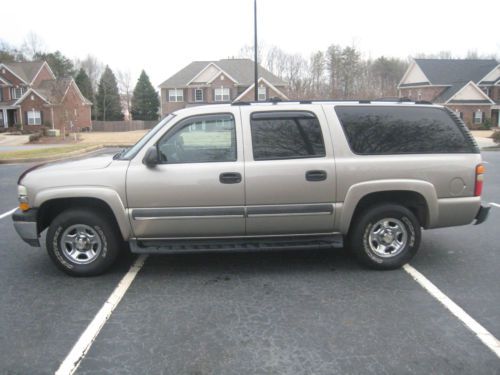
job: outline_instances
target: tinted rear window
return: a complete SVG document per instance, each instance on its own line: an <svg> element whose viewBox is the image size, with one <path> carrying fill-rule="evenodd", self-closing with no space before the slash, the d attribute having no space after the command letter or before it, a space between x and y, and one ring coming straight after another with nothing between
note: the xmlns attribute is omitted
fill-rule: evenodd
<svg viewBox="0 0 500 375"><path fill-rule="evenodd" d="M477 152L464 133L445 110L439 108L417 107L399 107L351 106L340 106L335 109L343 128L352 151L358 154L405 154L428 153L470 153Z"/></svg>
<svg viewBox="0 0 500 375"><path fill-rule="evenodd" d="M325 148L322 135L320 123L314 114L309 112L279 111L274 112L261 112L253 113L251 119L251 130L254 160L269 160L322 157L325 156Z"/></svg>

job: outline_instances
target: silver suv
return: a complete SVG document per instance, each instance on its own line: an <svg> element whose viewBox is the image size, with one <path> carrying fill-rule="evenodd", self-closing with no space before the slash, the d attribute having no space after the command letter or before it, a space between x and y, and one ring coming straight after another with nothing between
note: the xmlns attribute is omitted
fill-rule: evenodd
<svg viewBox="0 0 500 375"><path fill-rule="evenodd" d="M15 228L24 241L38 247L40 234L47 228L46 245L49 255L59 268L71 275L96 275L108 269L128 243L133 253L180 253L214 251L327 248L345 243L365 265L379 269L392 269L407 263L419 249L422 228L428 229L484 222L490 208L480 203L484 169L478 148L463 122L452 112L442 107L425 103L352 101L318 102L240 103L194 107L177 111L164 119L134 146L117 154L39 166L26 171L18 180L20 208L13 216Z"/></svg>

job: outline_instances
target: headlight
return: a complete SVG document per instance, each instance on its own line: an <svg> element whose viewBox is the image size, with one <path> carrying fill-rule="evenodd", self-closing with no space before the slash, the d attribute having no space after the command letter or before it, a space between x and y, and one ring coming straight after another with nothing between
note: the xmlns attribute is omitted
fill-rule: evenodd
<svg viewBox="0 0 500 375"><path fill-rule="evenodd" d="M18 185L18 196L27 196L28 194L27 189L26 187L22 185Z"/></svg>
<svg viewBox="0 0 500 375"><path fill-rule="evenodd" d="M18 195L19 207L22 211L26 211L30 209L30 205L29 205L27 188L26 187L22 185L18 185Z"/></svg>

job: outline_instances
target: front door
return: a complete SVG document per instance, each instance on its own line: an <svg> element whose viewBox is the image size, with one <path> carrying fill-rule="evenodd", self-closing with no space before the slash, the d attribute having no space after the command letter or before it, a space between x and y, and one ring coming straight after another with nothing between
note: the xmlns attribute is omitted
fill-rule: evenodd
<svg viewBox="0 0 500 375"><path fill-rule="evenodd" d="M245 173L247 220L247 235L314 234L332 232L334 227L335 177L335 168L332 145L324 113L316 107L303 105L304 110L277 110L278 106L257 108L249 106L241 108L245 145Z"/></svg>
<svg viewBox="0 0 500 375"><path fill-rule="evenodd" d="M239 116L235 116L231 113L223 113L189 117L180 121L168 130L156 144L160 158L160 164L149 168L139 160L132 160L127 173L127 196L130 219L136 238L179 238L233 236L240 236L245 234L243 149Z"/></svg>

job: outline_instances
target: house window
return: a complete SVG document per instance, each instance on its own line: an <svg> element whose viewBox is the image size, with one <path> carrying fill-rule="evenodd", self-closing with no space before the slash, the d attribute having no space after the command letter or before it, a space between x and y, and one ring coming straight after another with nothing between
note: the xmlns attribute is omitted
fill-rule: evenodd
<svg viewBox="0 0 500 375"><path fill-rule="evenodd" d="M421 101L422 98L422 94L421 90L418 90L417 95L417 100L420 101Z"/></svg>
<svg viewBox="0 0 500 375"><path fill-rule="evenodd" d="M3 115L3 111L0 110L0 126L5 126L4 123Z"/></svg>
<svg viewBox="0 0 500 375"><path fill-rule="evenodd" d="M262 87L258 87L258 100L261 101L266 101L267 99L266 87L260 86Z"/></svg>
<svg viewBox="0 0 500 375"><path fill-rule="evenodd" d="M27 112L27 115L28 125L41 125L42 122L41 117L41 112L39 111L35 111L34 109L32 110Z"/></svg>
<svg viewBox="0 0 500 375"><path fill-rule="evenodd" d="M169 101L172 102L182 102L184 101L183 96L183 90L181 89L170 89L169 92Z"/></svg>
<svg viewBox="0 0 500 375"><path fill-rule="evenodd" d="M224 88L220 87L222 88L215 89L215 101L217 102L226 101L230 101L230 89L228 88Z"/></svg>
<svg viewBox="0 0 500 375"><path fill-rule="evenodd" d="M203 102L203 90L201 89L195 89L194 91L195 102Z"/></svg>
<svg viewBox="0 0 500 375"><path fill-rule="evenodd" d="M481 124L483 121L483 112L480 111L482 110L478 110L474 112L474 124Z"/></svg>
<svg viewBox="0 0 500 375"><path fill-rule="evenodd" d="M26 88L24 87L18 87L14 88L11 88L11 95L12 99L17 99L21 98L24 93L26 92Z"/></svg>

